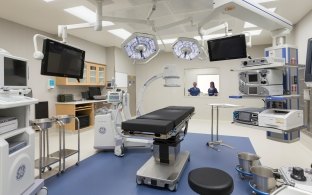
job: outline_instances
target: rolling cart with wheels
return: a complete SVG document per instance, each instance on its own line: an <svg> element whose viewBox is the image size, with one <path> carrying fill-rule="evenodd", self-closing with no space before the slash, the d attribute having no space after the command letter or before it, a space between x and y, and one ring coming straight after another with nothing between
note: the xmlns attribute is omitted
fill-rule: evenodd
<svg viewBox="0 0 312 195"><path fill-rule="evenodd" d="M77 160L76 165L78 165L80 161L80 123L78 118L74 116L68 115L59 115L54 117L53 118L59 127L60 137L60 150L56 152L51 154L52 157L59 157L60 161L64 162L63 163L62 169L61 172L63 173L65 170L65 159L75 154L77 154ZM66 149L65 129L65 125L70 123L72 119L75 119L77 121L78 127L78 133L77 138L78 136L77 150L71 149Z"/></svg>
<svg viewBox="0 0 312 195"><path fill-rule="evenodd" d="M58 162L59 164L59 174L61 170L61 160L60 156L54 157L51 156L49 152L49 134L48 129L51 128L54 122L52 119L46 118L44 119L37 119L33 121L31 121L32 128L35 130L39 130L39 157L40 158L35 161L35 168L39 169L39 178L42 178L42 173L44 173L46 168L50 171L51 169L52 171L51 165L52 165ZM61 141L59 144L59 148L61 149Z"/></svg>

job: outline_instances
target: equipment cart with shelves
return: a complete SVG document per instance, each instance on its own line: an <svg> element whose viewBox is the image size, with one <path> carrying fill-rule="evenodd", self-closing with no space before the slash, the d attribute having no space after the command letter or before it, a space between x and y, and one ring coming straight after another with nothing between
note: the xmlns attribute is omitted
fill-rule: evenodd
<svg viewBox="0 0 312 195"><path fill-rule="evenodd" d="M78 118L74 116L68 115L59 115L52 118L55 120L59 127L60 137L60 150L56 152L51 154L51 157L55 157L55 158L59 157L59 159L63 161L62 173L63 172L65 171L65 159L75 154L77 154L77 160L76 165L78 165L80 161L80 123ZM77 141L77 149L67 149L66 147L65 130L66 124L67 124L71 123L72 119L76 120L77 126L77 132L78 130L77 136L78 140Z"/></svg>
<svg viewBox="0 0 312 195"><path fill-rule="evenodd" d="M49 150L49 128L53 127L54 120L47 118L45 119L38 119L30 122L32 126L33 129L39 131L39 157L35 162L35 168L39 169L39 178L42 178L42 172L43 174L46 168L50 171L52 169L51 166L52 165L56 163L59 163L59 172L60 174L61 162L61 158L60 156L56 157L57 158L51 156ZM61 142L59 142L59 150L61 150Z"/></svg>
<svg viewBox="0 0 312 195"><path fill-rule="evenodd" d="M47 194L47 190L44 186L43 180L35 180L34 173L35 138L35 134L31 127L29 127L29 121L30 105L37 103L38 100L20 95L18 101L0 101L0 105L1 115L3 116L16 118L16 127L5 131L0 131L0 195L40 194ZM6 98L12 99L10 94L2 95L8 97Z"/></svg>

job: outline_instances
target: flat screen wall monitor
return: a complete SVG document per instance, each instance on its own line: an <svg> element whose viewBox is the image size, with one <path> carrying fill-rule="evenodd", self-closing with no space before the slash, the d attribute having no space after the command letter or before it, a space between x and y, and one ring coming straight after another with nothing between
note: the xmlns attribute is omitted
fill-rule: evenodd
<svg viewBox="0 0 312 195"><path fill-rule="evenodd" d="M305 82L310 85L308 86L311 87L312 85L312 39L311 37L308 41L307 50L306 62L305 77Z"/></svg>
<svg viewBox="0 0 312 195"><path fill-rule="evenodd" d="M208 46L208 50L210 61L214 61L229 60L233 59L246 58L247 56L245 35L243 33L242 35L238 35L229 37L222 38L210 40L207 41Z"/></svg>
<svg viewBox="0 0 312 195"><path fill-rule="evenodd" d="M43 51L44 57L41 64L41 75L55 76L73 78L79 79L83 78L84 63L85 57L85 51L79 49L50 39L45 39L43 43Z"/></svg>
<svg viewBox="0 0 312 195"><path fill-rule="evenodd" d="M0 54L0 88L9 89L23 89L27 88L28 76L28 71L27 60L22 58L17 57L5 54Z"/></svg>

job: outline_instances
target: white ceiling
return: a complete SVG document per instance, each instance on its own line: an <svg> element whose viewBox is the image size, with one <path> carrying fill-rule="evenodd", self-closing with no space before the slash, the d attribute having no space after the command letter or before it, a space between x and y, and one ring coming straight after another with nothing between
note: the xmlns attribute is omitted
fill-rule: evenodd
<svg viewBox="0 0 312 195"><path fill-rule="evenodd" d="M57 25L62 24L72 24L85 22L63 10L67 8L83 5L92 10L95 10L94 0L57 0L47 3L42 0L2 0L0 8L0 17L24 25L53 34L57 34ZM163 25L192 16L195 24L199 22L211 12L212 4L212 0L158 0L157 7L151 19L156 21L156 25ZM120 28L124 28L130 32L144 32L151 33L153 32L150 27L144 25L134 24L116 23L112 26L106 27L100 32L90 29L70 30L69 33L86 40L105 46L120 46L123 40L107 32L107 30ZM103 15L108 16L142 19L146 18L152 7L152 0L105 0L103 8ZM278 0L273 2L263 3L264 7L271 8L276 7L276 13L291 21L295 24L312 9L312 0ZM189 37L193 37L198 35L197 28L188 24L184 24L157 33L162 39L175 38L180 36ZM229 21L229 28L235 33L239 33L243 31L243 26L244 22L229 16L224 16L223 20ZM272 42L270 33L264 30L260 36L253 37L253 44L268 44Z"/></svg>

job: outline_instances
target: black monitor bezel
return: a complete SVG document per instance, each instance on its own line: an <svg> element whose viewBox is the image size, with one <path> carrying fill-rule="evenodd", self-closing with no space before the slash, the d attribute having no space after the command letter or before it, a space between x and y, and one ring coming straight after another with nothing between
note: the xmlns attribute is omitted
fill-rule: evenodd
<svg viewBox="0 0 312 195"><path fill-rule="evenodd" d="M209 58L211 62L216 61L222 61L227 60L238 59L247 58L247 48L245 34L241 34L239 35L229 36L221 38L213 39L207 41L208 49ZM209 43L217 41L222 41L230 39L236 39L236 38L240 37L242 42L242 45L244 45L244 49L245 48L243 56L234 57L220 58L213 58L212 55L213 52L212 51L211 44Z"/></svg>
<svg viewBox="0 0 312 195"><path fill-rule="evenodd" d="M82 79L83 77L85 62L84 63L85 57L85 51L82 50L56 41L49 39L45 39L43 42L42 53L43 51L44 57L42 60L41 67L41 75L54 76L62 77L73 78ZM81 66L80 73L79 75L69 74L60 73L52 72L48 72L48 63L49 57L48 52L49 54L50 46L49 48L50 43L52 43L60 45L68 49L74 50L81 53L82 58L81 61L82 65Z"/></svg>

